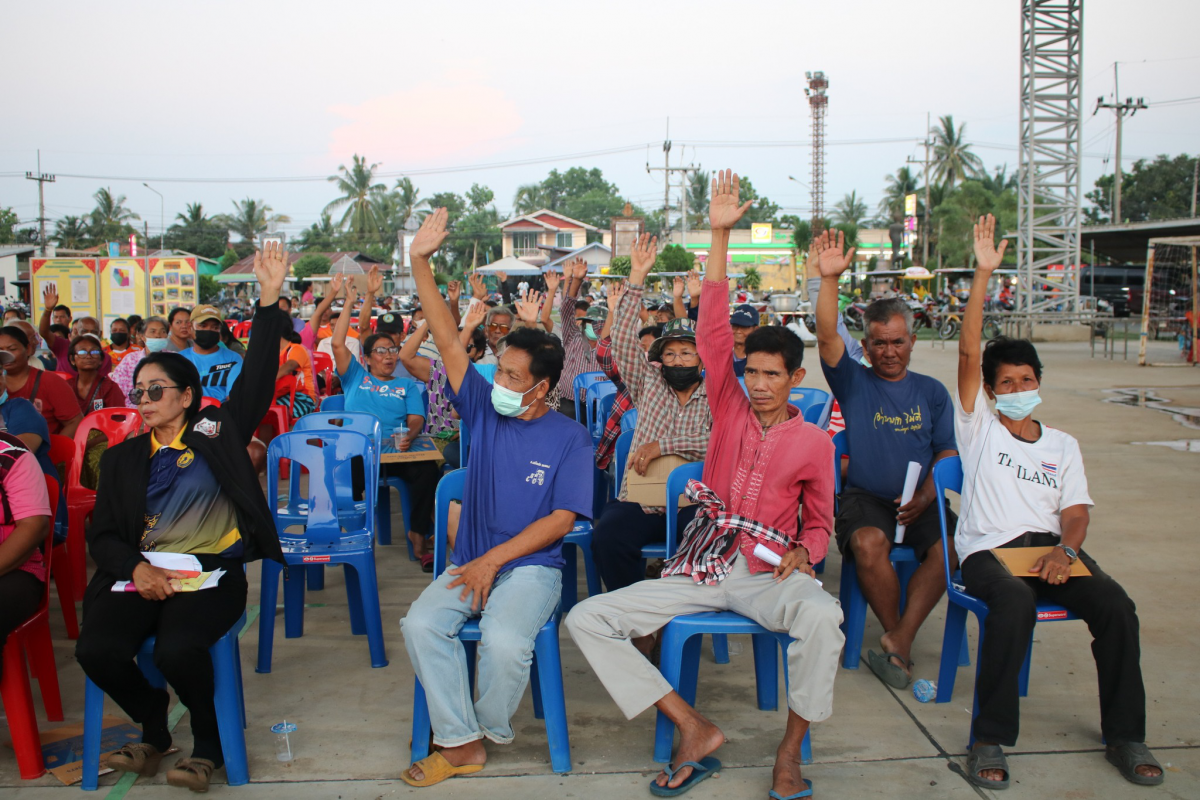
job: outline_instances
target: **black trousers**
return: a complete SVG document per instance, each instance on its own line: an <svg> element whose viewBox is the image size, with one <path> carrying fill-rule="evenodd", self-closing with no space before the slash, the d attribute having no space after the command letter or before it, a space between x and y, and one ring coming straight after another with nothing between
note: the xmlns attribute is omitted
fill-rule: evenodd
<svg viewBox="0 0 1200 800"><path fill-rule="evenodd" d="M224 765L214 701L214 673L208 649L236 623L246 608L247 582L241 562L209 556L198 556L206 571L219 567L227 571L216 588L175 595L164 601L145 600L137 592L101 592L85 608L75 656L88 677L123 709L133 720L143 725L143 740L160 748L170 740L166 733L167 696L150 685L133 659L147 637L155 635L154 662L190 713L194 744L192 757L211 760L219 767Z"/></svg>
<svg viewBox="0 0 1200 800"><path fill-rule="evenodd" d="M409 487L412 504L411 512L413 519L404 521L408 529L422 536L428 537L432 529L432 524L436 490L442 474L440 466L431 462L390 463L382 465L387 477L397 477L403 480Z"/></svg>
<svg viewBox="0 0 1200 800"><path fill-rule="evenodd" d="M43 595L45 584L29 572L19 569L15 569L0 576L0 651L2 651L8 636L18 627L27 621L36 611ZM2 676L3 660L0 658L0 676Z"/></svg>
<svg viewBox="0 0 1200 800"><path fill-rule="evenodd" d="M988 604L989 610L984 626L984 641L976 687L979 700L979 714L972 723L975 740L1014 747L1019 733L1019 677L1036 620L1036 603L1038 599L1065 606L1085 621L1093 637L1092 652L1097 665L1102 732L1107 742L1145 742L1145 692L1140 666L1139 622L1134 604L1120 585L1100 569L1092 558L1081 551L1080 558L1093 574L1089 577L1071 577L1065 584L1052 585L1037 578L1014 577L990 550L971 554L962 565L962 576L967 592ZM1041 546L1057 544L1059 538L1048 534L1028 534L1005 546ZM1044 637L1043 648L1053 648L1053 637Z"/></svg>
<svg viewBox="0 0 1200 800"><path fill-rule="evenodd" d="M666 518L664 514L645 514L638 503L615 501L607 504L593 526L592 552L597 569L607 591L621 589L645 578L641 552L643 546L666 541ZM697 506L688 506L678 510L678 530L679 536L695 516Z"/></svg>

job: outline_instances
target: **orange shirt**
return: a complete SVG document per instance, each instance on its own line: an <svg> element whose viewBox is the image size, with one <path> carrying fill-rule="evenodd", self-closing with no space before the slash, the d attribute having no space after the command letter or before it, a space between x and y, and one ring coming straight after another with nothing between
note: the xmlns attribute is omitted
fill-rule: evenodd
<svg viewBox="0 0 1200 800"><path fill-rule="evenodd" d="M287 361L294 361L298 365L297 376L297 388L316 400L316 386L311 357L307 349L299 344L287 343L280 351L279 365L283 366Z"/></svg>
<svg viewBox="0 0 1200 800"><path fill-rule="evenodd" d="M319 327L317 331L317 341L319 341L332 336L333 332L331 325L325 325ZM357 326L353 325L348 332L348 336L356 339L359 338L359 332Z"/></svg>
<svg viewBox="0 0 1200 800"><path fill-rule="evenodd" d="M143 351L143 347L131 344L124 350L117 350L111 345L104 345L102 349L111 359L113 368L119 365L120 361L126 356L136 351Z"/></svg>

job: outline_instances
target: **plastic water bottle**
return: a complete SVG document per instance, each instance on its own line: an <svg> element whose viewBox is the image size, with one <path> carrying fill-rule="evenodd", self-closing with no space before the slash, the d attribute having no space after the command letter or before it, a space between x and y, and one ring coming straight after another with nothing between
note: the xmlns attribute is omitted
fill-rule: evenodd
<svg viewBox="0 0 1200 800"><path fill-rule="evenodd" d="M920 703L928 703L936 698L937 691L935 682L925 679L919 679L913 685L913 695Z"/></svg>
<svg viewBox="0 0 1200 800"><path fill-rule="evenodd" d="M401 425L393 428L393 442L394 448L398 451L400 451L402 447L402 442L408 437L408 429L406 425Z"/></svg>

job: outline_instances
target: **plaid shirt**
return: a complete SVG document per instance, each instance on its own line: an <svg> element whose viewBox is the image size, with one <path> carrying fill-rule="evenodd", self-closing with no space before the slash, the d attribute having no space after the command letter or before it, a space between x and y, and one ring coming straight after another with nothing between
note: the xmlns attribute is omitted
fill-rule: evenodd
<svg viewBox="0 0 1200 800"><path fill-rule="evenodd" d="M703 483L694 479L688 481L686 492L688 499L699 505L696 516L684 531L678 552L664 564L661 576L678 575L690 575L694 582L715 586L727 576L739 550L739 543L743 536L780 546L786 550L791 546L788 537L780 531L749 518L727 512L725 505L713 490Z"/></svg>
<svg viewBox="0 0 1200 800"><path fill-rule="evenodd" d="M660 373L661 366L649 362L637 335L640 323L638 315L643 295L643 287L631 285L619 303L613 327L613 342L617 369L624 379L634 405L638 410L638 422L630 450L630 458L643 443L658 442L662 455L678 455L689 461L700 461L705 458L712 424L712 416L704 380L683 405ZM629 468L627 463L625 477L617 499L626 500ZM642 507L645 512L661 512L662 508Z"/></svg>
<svg viewBox="0 0 1200 800"><path fill-rule="evenodd" d="M601 438L596 448L595 462L598 469L606 469L610 463L615 447L615 443L621 432L621 420L627 410L634 407L628 390L621 378L614 361L611 336L605 336L596 343L595 358L600 368L617 388L617 394Z"/></svg>
<svg viewBox="0 0 1200 800"><path fill-rule="evenodd" d="M580 326L575 320L576 298L569 295L564 284L560 313L562 328L562 339L565 352L564 364L559 383L559 396L564 400L574 400L573 380L580 374L600 371L592 348L586 340Z"/></svg>

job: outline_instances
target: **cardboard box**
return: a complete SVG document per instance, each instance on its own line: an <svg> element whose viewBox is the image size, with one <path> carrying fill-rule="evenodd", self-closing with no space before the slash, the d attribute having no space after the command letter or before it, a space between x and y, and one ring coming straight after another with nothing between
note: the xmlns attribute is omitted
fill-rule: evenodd
<svg viewBox="0 0 1200 800"><path fill-rule="evenodd" d="M441 452L436 446L431 437L422 435L417 437L413 442L410 450L403 452L396 451L390 436L384 440L384 450L381 456L381 463L402 463L428 461L439 463L443 462L444 458Z"/></svg>
<svg viewBox="0 0 1200 800"><path fill-rule="evenodd" d="M639 475L632 467L626 466L625 479L627 487L627 501L651 507L666 507L666 482L671 471L682 464L691 463L679 456L669 455L653 459L647 467L646 475ZM682 507L691 504L684 495L680 495L678 506Z"/></svg>

